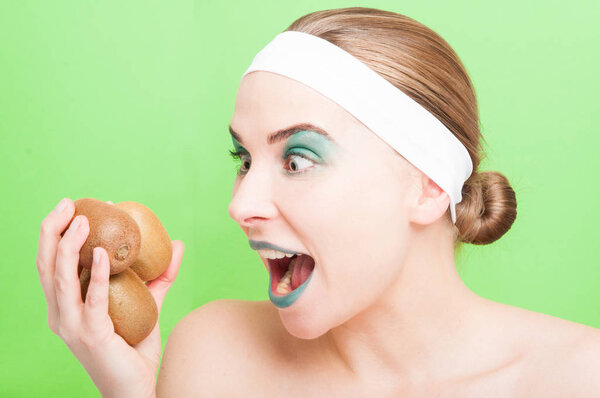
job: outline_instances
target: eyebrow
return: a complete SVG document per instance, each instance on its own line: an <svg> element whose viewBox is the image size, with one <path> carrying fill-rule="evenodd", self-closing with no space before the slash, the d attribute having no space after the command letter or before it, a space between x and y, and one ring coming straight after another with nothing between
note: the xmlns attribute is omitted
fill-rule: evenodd
<svg viewBox="0 0 600 398"><path fill-rule="evenodd" d="M268 144L273 144L283 140L292 135L297 133L301 131L310 130L324 136L331 141L334 141L329 134L325 130L310 123L300 123L273 133L268 136L267 141ZM233 130L230 124L229 126L229 131L235 140L244 145L244 144L239 134Z"/></svg>

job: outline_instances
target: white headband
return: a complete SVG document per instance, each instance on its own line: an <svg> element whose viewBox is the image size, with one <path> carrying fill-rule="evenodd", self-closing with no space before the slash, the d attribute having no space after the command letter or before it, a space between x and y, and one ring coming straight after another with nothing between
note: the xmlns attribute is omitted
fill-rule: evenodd
<svg viewBox="0 0 600 398"><path fill-rule="evenodd" d="M463 184L472 173L472 163L468 152L451 131L432 114L365 64L344 50L328 41L307 33L292 31L286 31L279 34L257 54L241 78L253 71L268 71L291 78L312 88L337 103L393 148L408 161L430 178L449 195L452 221L456 222L455 205L462 200L461 192Z"/></svg>

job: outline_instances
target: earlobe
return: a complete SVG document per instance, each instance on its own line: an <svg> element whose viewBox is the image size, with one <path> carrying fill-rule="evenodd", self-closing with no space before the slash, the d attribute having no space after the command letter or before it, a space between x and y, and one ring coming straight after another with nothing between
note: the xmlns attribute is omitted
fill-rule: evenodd
<svg viewBox="0 0 600 398"><path fill-rule="evenodd" d="M450 199L447 193L440 188L436 183L432 181L429 177L422 175L421 182L421 191L419 195L417 203L413 207L410 212L410 221L418 224L425 225L431 224L444 215L448 208L450 203Z"/></svg>

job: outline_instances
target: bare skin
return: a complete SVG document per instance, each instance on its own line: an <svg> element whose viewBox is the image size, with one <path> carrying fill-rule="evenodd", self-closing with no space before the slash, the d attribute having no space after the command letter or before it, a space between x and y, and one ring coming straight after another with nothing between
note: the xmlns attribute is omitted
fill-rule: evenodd
<svg viewBox="0 0 600 398"><path fill-rule="evenodd" d="M362 397L378 396L385 397L591 397L600 392L600 333L597 329L550 316L482 299L480 322L490 326L472 334L473 343L453 359L441 364L440 370L450 376L429 379L425 376L414 379L401 374L379 379L368 379L346 368L333 347L328 334L313 340L298 339L288 333L282 325L276 308L268 301L253 302L234 300L220 300L207 304L188 315L172 332L162 362L157 386L158 396L176 396L215 397L238 396L258 397L283 395L293 397L319 396ZM455 370L465 365L462 373ZM477 351L474 346L488 348Z"/></svg>
<svg viewBox="0 0 600 398"><path fill-rule="evenodd" d="M448 219L449 197L432 180L416 169L338 105L296 81L266 72L255 72L244 77L238 91L231 127L239 134L248 153L242 160L243 174L236 177L229 213L249 239L269 241L296 251L310 253L316 263L310 283L300 298L288 308L277 308L269 302L214 301L184 318L171 334L163 358L158 383L159 396L263 396L424 397L589 396L591 391L600 391L600 330L484 299L467 288L458 275L454 261L453 228ZM323 162L315 164L291 157L296 166L291 168L284 143L267 145L268 134L306 120L325 129L335 141L338 149ZM303 174L289 174L293 170L304 170ZM268 260L260 258L268 271Z"/></svg>

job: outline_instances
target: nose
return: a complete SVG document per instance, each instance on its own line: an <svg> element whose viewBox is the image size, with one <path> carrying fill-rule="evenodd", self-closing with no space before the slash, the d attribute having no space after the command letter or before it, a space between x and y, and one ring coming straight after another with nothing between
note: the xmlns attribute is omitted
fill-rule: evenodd
<svg viewBox="0 0 600 398"><path fill-rule="evenodd" d="M261 171L253 165L246 175L237 178L233 188L232 199L228 207L228 213L242 228L258 226L272 219L277 214L277 208L273 200L273 183L266 171Z"/></svg>

